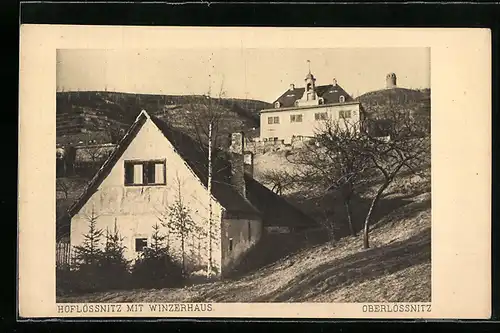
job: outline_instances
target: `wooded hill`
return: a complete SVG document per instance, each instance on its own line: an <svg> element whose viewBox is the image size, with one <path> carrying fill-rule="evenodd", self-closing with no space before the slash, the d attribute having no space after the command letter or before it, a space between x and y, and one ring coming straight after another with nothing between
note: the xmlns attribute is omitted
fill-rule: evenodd
<svg viewBox="0 0 500 333"><path fill-rule="evenodd" d="M359 96L355 99L362 104L368 116L375 116L386 111L390 107L403 107L415 114L430 116L430 89L424 89L418 90L403 88L394 88L390 89L385 89L369 92Z"/></svg>
<svg viewBox="0 0 500 333"><path fill-rule="evenodd" d="M206 96L135 94L131 93L86 91L84 92L58 92L56 108L56 131L58 144L76 144L80 142L84 144L91 142L100 143L117 141L122 133L134 120L139 113L143 109L162 118L166 118L173 126L189 131L192 126L186 114L191 106L205 103ZM213 99L222 109L223 116L220 131L229 133L242 130L250 136L258 135L259 117L259 111L264 108L269 108L270 104L262 101L246 99L225 98L219 99Z"/></svg>

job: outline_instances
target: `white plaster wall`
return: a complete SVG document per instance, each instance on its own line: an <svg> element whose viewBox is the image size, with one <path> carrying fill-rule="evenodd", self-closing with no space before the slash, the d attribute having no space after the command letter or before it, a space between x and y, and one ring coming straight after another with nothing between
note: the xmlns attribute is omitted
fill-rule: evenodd
<svg viewBox="0 0 500 333"><path fill-rule="evenodd" d="M95 193L76 215L71 220L71 242L73 246L80 245L83 241L83 236L88 230L88 218L93 210L98 217L97 227L104 230L108 228L112 230L115 222L127 248L126 255L128 259L135 259L137 255L135 251L135 237L151 237L153 225L158 222L162 212L168 210L168 206L173 203L177 196L179 183L181 187L181 194L184 202L191 210L191 217L203 230L201 239L196 235L187 235L186 251L190 256L200 259L205 266L208 256L208 192L204 186L175 151L170 143L157 128L152 121L148 119L132 142ZM166 185L156 186L124 186L124 161L135 159L145 160L160 159L166 159ZM212 202L213 212L213 235L220 235L222 207L214 198ZM220 272L221 260L221 249L220 238L216 237L213 241L212 248L212 255L214 264ZM181 242L171 232L170 247L173 254L178 254ZM161 230L166 234L170 233L168 227ZM197 253L201 249L202 254Z"/></svg>
<svg viewBox="0 0 500 333"><path fill-rule="evenodd" d="M354 123L360 120L359 104L338 104L336 105L326 105L321 107L289 109L276 109L276 111L266 111L261 113L260 117L261 139L267 138L278 137L279 140L283 140L287 143L291 143L292 136L314 136L315 132L321 128L323 121L319 121L315 120L315 113L327 112L331 120L339 120L340 111L351 110L351 116L348 120ZM280 120L280 124L268 124L268 117L279 116ZM302 114L302 122L290 122L290 115L295 115Z"/></svg>
<svg viewBox="0 0 500 333"><path fill-rule="evenodd" d="M259 241L262 235L262 221L259 219L223 219L222 228L222 267L229 270L240 262L241 258ZM233 248L229 249L229 240L231 237L233 241Z"/></svg>

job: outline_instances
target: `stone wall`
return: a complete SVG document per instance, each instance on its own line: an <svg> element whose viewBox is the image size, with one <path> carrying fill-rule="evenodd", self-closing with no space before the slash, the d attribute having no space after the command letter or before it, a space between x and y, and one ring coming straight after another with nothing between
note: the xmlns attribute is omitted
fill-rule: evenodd
<svg viewBox="0 0 500 333"><path fill-rule="evenodd" d="M275 152L279 151L288 150L298 149L302 147L306 144L312 142L313 138L307 137L302 137L298 136L291 139L291 143L287 144L282 140L275 140L271 141L267 140L265 141L260 139L248 140L245 141L245 150L253 153L254 154L264 154L270 152Z"/></svg>

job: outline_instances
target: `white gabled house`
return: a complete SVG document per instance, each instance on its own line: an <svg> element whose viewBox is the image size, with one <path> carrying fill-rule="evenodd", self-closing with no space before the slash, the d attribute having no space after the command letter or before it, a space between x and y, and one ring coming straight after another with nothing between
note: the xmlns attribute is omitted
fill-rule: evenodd
<svg viewBox="0 0 500 333"><path fill-rule="evenodd" d="M172 128L161 120L142 111L121 140L114 151L98 171L81 196L68 210L70 225L70 242L72 246L81 245L88 230L90 216L97 216L97 228L113 230L116 225L126 247L126 258L133 260L140 254L144 246L150 245L153 228L175 200L180 196L184 205L190 210L192 219L198 228L196 232L185 235L185 254L188 270L206 269L209 256L218 275L222 275L236 265L245 253L249 251L266 232L279 228L288 232L309 227L315 222L252 178L252 156L244 153L244 138L242 133L233 133L230 153L224 153L226 157L215 162L212 186L212 242L209 246L209 205L207 156L202 146L183 133ZM163 230L168 237L169 252L175 258L181 255L180 237L166 226Z"/></svg>

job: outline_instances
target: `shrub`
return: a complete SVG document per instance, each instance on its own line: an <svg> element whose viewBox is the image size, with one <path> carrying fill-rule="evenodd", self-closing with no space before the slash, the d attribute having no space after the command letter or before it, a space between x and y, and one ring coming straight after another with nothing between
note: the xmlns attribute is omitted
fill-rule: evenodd
<svg viewBox="0 0 500 333"><path fill-rule="evenodd" d="M69 269L65 269L57 268L56 271L56 295L62 295L69 294L75 292L75 276L74 271L70 271Z"/></svg>
<svg viewBox="0 0 500 333"><path fill-rule="evenodd" d="M130 261L126 260L124 255L125 247L123 244L123 239L120 235L117 228L116 223L115 224L113 232L106 231L106 241L105 248L100 259L98 267L98 272L101 277L100 286L105 289L120 289L128 287Z"/></svg>
<svg viewBox="0 0 500 333"><path fill-rule="evenodd" d="M99 291L105 290L103 281L105 277L99 272L99 266L96 264L83 264L78 266L78 268L72 269L56 269L56 295L74 294L78 294Z"/></svg>
<svg viewBox="0 0 500 333"><path fill-rule="evenodd" d="M132 283L135 287L144 288L176 287L183 285L184 279L183 268L181 264L174 261L168 254L168 250L165 244L166 236L160 232L160 227L158 223L153 226L153 230L150 247L145 247L141 257L137 259L132 269Z"/></svg>
<svg viewBox="0 0 500 333"><path fill-rule="evenodd" d="M97 217L93 212L89 219L89 230L84 236L83 244L74 248L75 260L71 270L57 270L56 281L56 286L59 294L70 293L82 293L124 288L128 287L130 277L129 266L130 262L125 259L124 254L125 247L122 243L122 239L115 224L113 232L106 231L104 249L101 249L101 239L103 235L103 230L97 228Z"/></svg>
<svg viewBox="0 0 500 333"><path fill-rule="evenodd" d="M137 259L132 269L132 282L135 288L152 288L175 287L179 287L183 285L184 281L184 277L182 273L182 266L173 260L169 255L165 253L159 256L155 256L151 255L151 249L146 248L142 258Z"/></svg>

